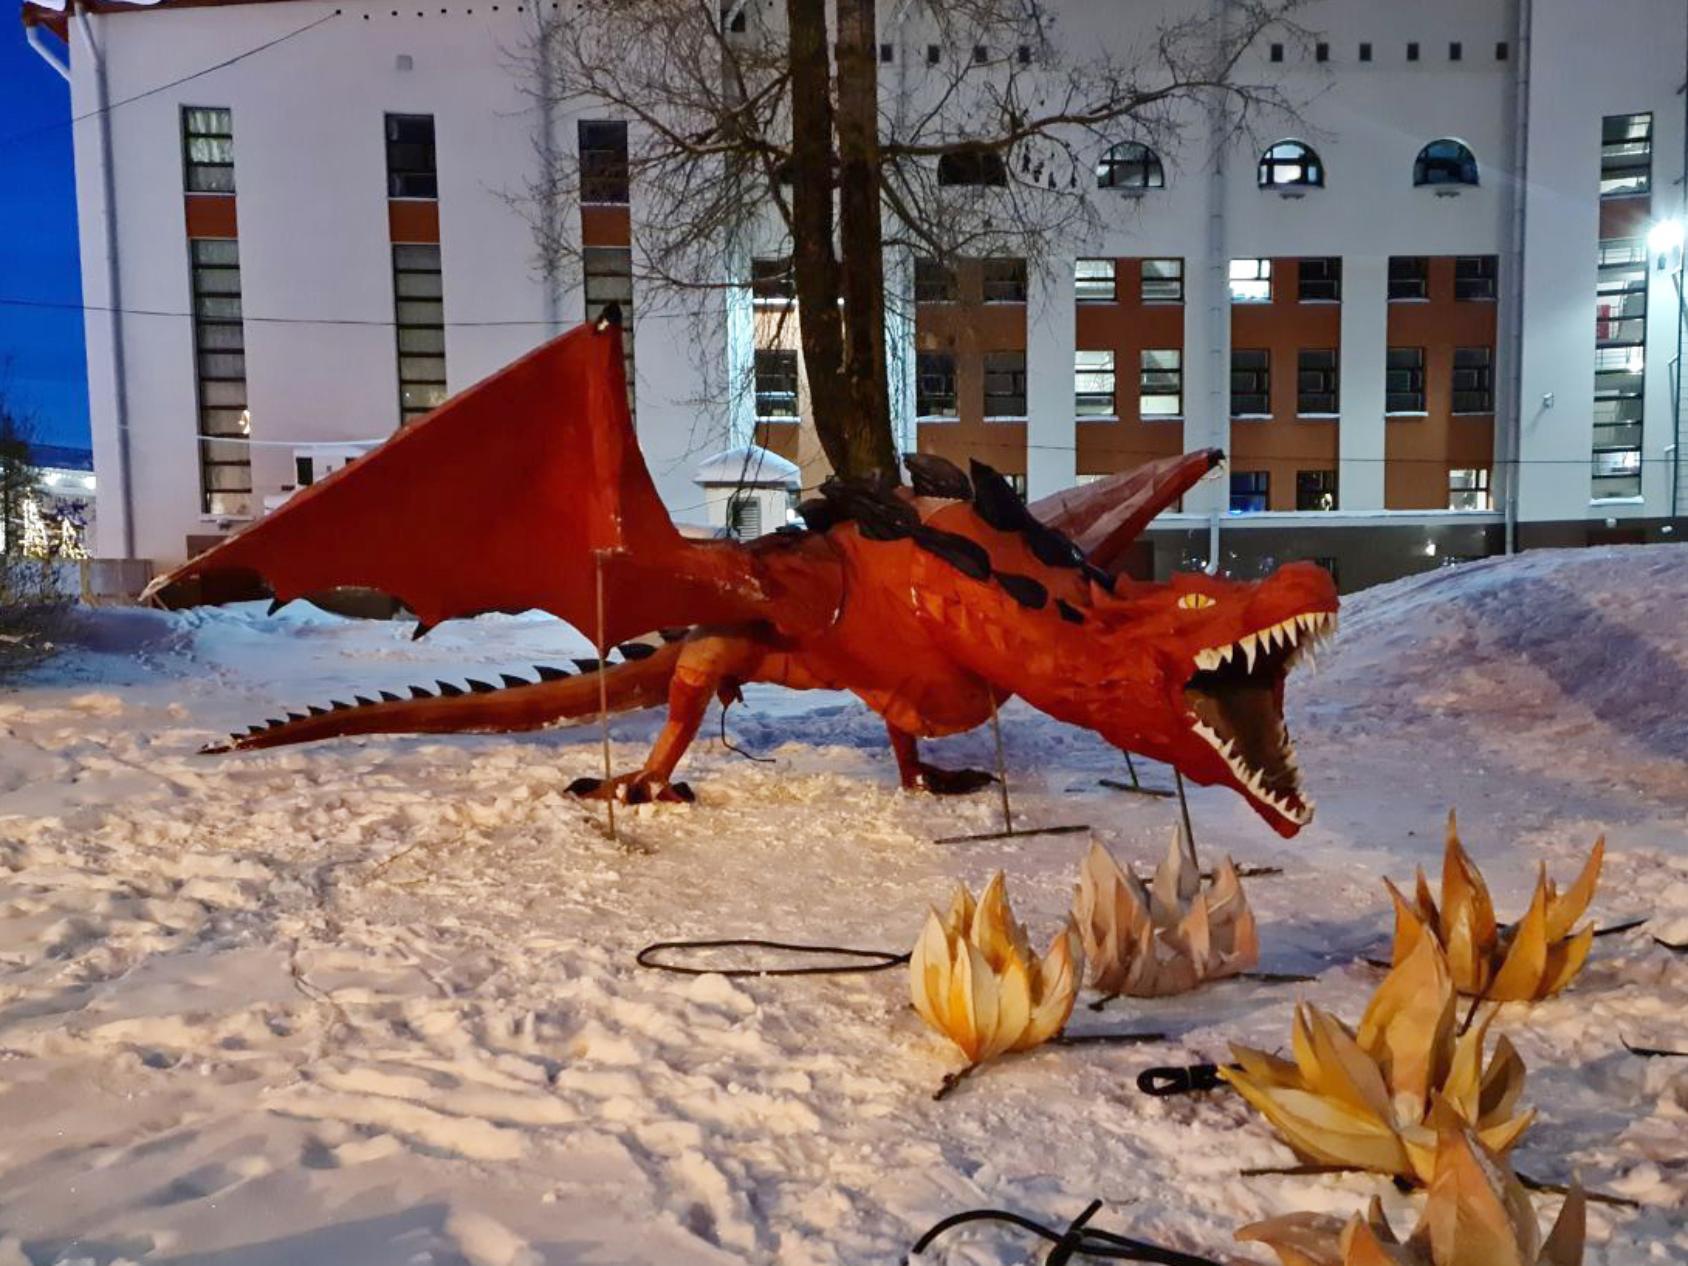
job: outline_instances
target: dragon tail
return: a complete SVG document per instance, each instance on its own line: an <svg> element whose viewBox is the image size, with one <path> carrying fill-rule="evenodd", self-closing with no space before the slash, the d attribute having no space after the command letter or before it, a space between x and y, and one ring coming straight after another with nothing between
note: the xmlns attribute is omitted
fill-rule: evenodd
<svg viewBox="0 0 1688 1266"><path fill-rule="evenodd" d="M660 705L667 700L669 686L682 646L675 640L656 647L639 641L622 645L623 661L601 665L597 660L576 660L578 674L548 666L535 666L536 680L502 673L500 685L470 678L461 686L438 680L433 689L412 685L408 697L381 690L377 699L355 694L353 703L337 700L251 726L244 734L231 734L228 742L206 746L201 755L268 748L361 734L391 734L525 731L598 713L601 687L611 713Z"/></svg>

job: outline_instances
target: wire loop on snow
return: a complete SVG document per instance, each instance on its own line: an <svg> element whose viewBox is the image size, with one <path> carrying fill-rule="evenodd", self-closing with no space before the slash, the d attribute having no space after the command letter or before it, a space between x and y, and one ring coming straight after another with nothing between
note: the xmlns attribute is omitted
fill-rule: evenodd
<svg viewBox="0 0 1688 1266"><path fill-rule="evenodd" d="M932 1226L917 1241L904 1261L905 1265L951 1229L968 1223L986 1221L1003 1223L1034 1235L1054 1245L1044 1260L1046 1266L1064 1266L1076 1257L1156 1263L1166 1266L1224 1266L1213 1259L1183 1253L1146 1242L1088 1227L1088 1221L1102 1208L1102 1201L1095 1200L1062 1232L1011 1211L991 1208L974 1209L951 1215Z"/></svg>
<svg viewBox="0 0 1688 1266"><path fill-rule="evenodd" d="M1222 1089L1226 1084L1219 1075L1219 1065L1205 1063L1186 1066L1160 1066L1143 1070L1135 1081L1139 1091L1152 1097L1169 1097L1193 1094Z"/></svg>
<svg viewBox="0 0 1688 1266"><path fill-rule="evenodd" d="M637 965L650 969L691 976L718 975L729 978L858 974L884 971L910 962L911 954L824 945L799 944L752 938L719 939L662 941L647 945L636 954ZM655 956L674 950L711 950L732 948L773 950L786 953L823 955L871 960L863 963L807 967L733 967L725 968L703 967L660 961Z"/></svg>

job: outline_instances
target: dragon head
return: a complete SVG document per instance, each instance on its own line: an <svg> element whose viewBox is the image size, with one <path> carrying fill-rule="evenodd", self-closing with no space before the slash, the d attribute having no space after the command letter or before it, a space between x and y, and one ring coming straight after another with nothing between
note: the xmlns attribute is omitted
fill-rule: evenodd
<svg viewBox="0 0 1688 1266"><path fill-rule="evenodd" d="M1312 819L1313 803L1304 793L1283 714L1285 681L1290 671L1315 642L1335 632L1338 597L1330 575L1315 563L1289 563L1261 581L1236 581L1194 573L1176 573L1169 582L1118 582L1113 595L1097 594L1107 650L1098 665L1101 680L1089 683L1093 724L1106 738L1120 747L1169 763L1197 784L1224 784L1235 788L1280 835L1291 836Z"/></svg>

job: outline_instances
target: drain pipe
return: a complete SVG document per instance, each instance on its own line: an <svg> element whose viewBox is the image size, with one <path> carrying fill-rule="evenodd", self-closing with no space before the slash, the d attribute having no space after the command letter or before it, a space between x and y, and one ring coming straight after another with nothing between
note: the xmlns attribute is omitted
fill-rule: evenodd
<svg viewBox="0 0 1688 1266"><path fill-rule="evenodd" d="M1511 406L1504 421L1504 448L1501 455L1506 473L1504 492L1504 554L1516 553L1519 492L1522 470L1523 359L1524 341L1524 267L1528 182L1529 85L1531 10L1531 0L1518 0L1514 94L1515 125L1514 136L1512 239L1509 252L1512 282L1507 291L1511 330Z"/></svg>
<svg viewBox="0 0 1688 1266"><path fill-rule="evenodd" d="M25 24L26 43L34 51L56 72L68 83L71 79L70 68L42 39L39 26L32 21Z"/></svg>
<svg viewBox="0 0 1688 1266"><path fill-rule="evenodd" d="M118 250L118 230L107 68L101 51L94 38L85 4L78 0L73 11L94 71L95 119L99 135L107 303L106 308L110 364L113 381L113 407L118 453L118 481L122 511L122 558L136 557L129 421L124 340L122 286Z"/></svg>
<svg viewBox="0 0 1688 1266"><path fill-rule="evenodd" d="M1211 89L1208 104L1209 160L1206 280L1207 300L1207 397L1209 416L1228 428L1229 410L1230 303L1229 298L1229 250L1226 214L1228 149L1230 140L1225 98L1219 89ZM1209 509L1207 574L1216 575L1221 568L1221 515L1228 502L1223 491L1219 493L1219 505ZM1226 0L1213 0L1210 11L1223 43L1228 27L1229 7ZM1229 455L1231 438L1227 428L1221 446Z"/></svg>

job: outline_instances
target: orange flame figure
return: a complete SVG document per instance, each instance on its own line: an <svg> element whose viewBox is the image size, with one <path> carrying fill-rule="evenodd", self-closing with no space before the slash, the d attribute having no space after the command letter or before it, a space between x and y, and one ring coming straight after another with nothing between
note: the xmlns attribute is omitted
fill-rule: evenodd
<svg viewBox="0 0 1688 1266"><path fill-rule="evenodd" d="M809 528L744 542L687 540L674 528L643 463L628 415L619 325L605 319L541 346L157 583L154 590L177 602L261 577L279 603L349 585L395 596L419 617L418 634L444 619L539 608L620 644L625 663L584 662L581 676L546 667L536 675L338 702L255 726L227 746L244 750L353 734L527 730L599 711L668 704L668 720L642 767L602 785L581 779L577 791L632 801L690 798L672 777L712 698L731 699L745 682L851 690L885 719L903 786L939 792L977 789L989 775L937 769L919 759L916 740L971 730L1011 695L1127 750L1172 764L1193 782L1234 787L1279 834L1293 836L1312 816L1282 719L1285 678L1300 656L1334 628L1338 597L1328 573L1310 563L1291 563L1261 582L1180 573L1164 584L1133 581L1112 570L1141 529L1221 460L1216 449L1160 461L1026 506L998 473L976 462L969 476L938 457L910 455L912 489L831 480L802 512Z"/></svg>

